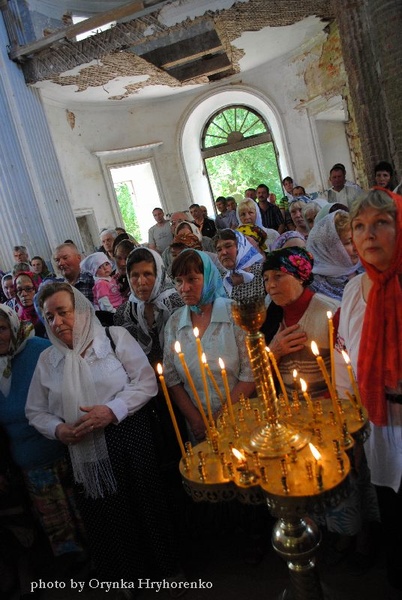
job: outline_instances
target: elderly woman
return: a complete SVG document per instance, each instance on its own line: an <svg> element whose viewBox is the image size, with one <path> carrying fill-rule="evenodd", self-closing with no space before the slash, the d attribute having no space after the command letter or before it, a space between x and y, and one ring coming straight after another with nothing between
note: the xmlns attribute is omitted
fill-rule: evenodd
<svg viewBox="0 0 402 600"><path fill-rule="evenodd" d="M148 358L151 365L155 367L157 363L162 362L163 354L164 328L171 314L184 304L167 274L160 254L149 248L134 248L127 258L127 273L131 294L129 300L118 309L114 316L114 323L123 327L135 338Z"/></svg>
<svg viewBox="0 0 402 600"><path fill-rule="evenodd" d="M164 361L166 382L175 401L185 418L193 440L202 440L205 436L205 426L178 356L174 349L175 340L178 340L185 355L192 378L198 391L203 389L202 379L197 357L196 343L193 328L197 327L202 344L210 369L217 380L221 379L218 358L224 359L233 403L238 401L240 394L248 396L254 391L253 377L247 354L244 332L233 323L231 312L231 301L226 297L219 272L205 253L195 250L185 250L174 261L172 271L177 289L185 305L171 316L165 327ZM221 402L212 385L208 384L212 411L214 415L221 410ZM206 411L206 401L203 393L201 399Z"/></svg>
<svg viewBox="0 0 402 600"><path fill-rule="evenodd" d="M144 577L152 577L154 566L164 576L174 575L177 570L176 558L170 542L169 519L157 468L147 404L157 390L155 375L139 345L126 330L120 327L110 327L110 338L94 316L94 309L90 302L75 288L63 283L50 283L39 294L39 305L45 319L48 336L53 345L42 353L34 374L28 396L26 411L30 424L49 439L57 439L68 447L81 510L96 567L103 579L110 581L132 581Z"/></svg>
<svg viewBox="0 0 402 600"><path fill-rule="evenodd" d="M253 247L246 237L238 231L234 231L230 229L222 229L214 238L217 255L221 263L226 270L223 280L223 285L228 296L235 301L245 300L264 296L264 288L262 278L262 263L264 259L260 252Z"/></svg>
<svg viewBox="0 0 402 600"><path fill-rule="evenodd" d="M402 197L382 188L375 189L358 197L352 205L350 213L351 218L353 242L366 272L352 279L345 288L342 304L339 328L339 345L346 347L357 377L362 402L368 411L372 432L365 445L365 451L371 474L371 480L376 487L384 536L388 581L395 590L395 598L400 597L402 586L400 573L402 537L402 499L401 490L402 468L402 352ZM337 387L342 391L348 387L348 382L339 378Z"/></svg>
<svg viewBox="0 0 402 600"><path fill-rule="evenodd" d="M261 247L265 250L269 250L273 242L279 237L279 233L273 229L263 227L261 214L257 203L254 200L246 199L239 203L237 210L237 216L239 223L239 228L245 225L254 226L259 228L266 233L267 237L265 242ZM246 233L243 230L242 233Z"/></svg>
<svg viewBox="0 0 402 600"><path fill-rule="evenodd" d="M310 287L313 291L318 292L335 299L341 301L344 289L349 280L355 275L360 266L359 259L352 242L350 220L349 213L339 210L328 215L315 224L308 237L306 248L314 256L314 265L313 269L314 279Z"/></svg>
<svg viewBox="0 0 402 600"><path fill-rule="evenodd" d="M309 229L303 215L303 210L307 204L300 196L289 203L289 211L291 219L293 224L294 230L303 235L306 240L308 236Z"/></svg>
<svg viewBox="0 0 402 600"><path fill-rule="evenodd" d="M0 423L4 428L10 442L10 449L14 463L21 468L30 497L55 557L71 552L78 553L82 552L82 530L79 516L74 509L75 505L72 486L63 444L55 439L51 440L42 436L29 424L25 414L25 405L31 380L38 360L42 352L51 345L49 341L34 336L34 330L30 323L20 321L15 311L5 305L0 305Z"/></svg>
<svg viewBox="0 0 402 600"><path fill-rule="evenodd" d="M31 323L35 330L35 335L42 337L46 337L45 327L40 320L35 308L34 301L34 297L39 287L39 283L32 272L27 271L25 272L21 272L15 277L14 282L18 307L17 311L20 319Z"/></svg>
<svg viewBox="0 0 402 600"><path fill-rule="evenodd" d="M312 340L317 343L325 363L329 368L330 354L328 339L328 324L327 311L335 312L339 306L338 302L320 294L316 294L308 288L313 279L313 257L305 248L289 247L269 253L263 267L263 278L266 292L270 295L271 301L268 307L266 320L262 328L266 340L278 363L287 390L291 393L293 381L293 370L296 369L299 374L308 373L309 391L313 397L328 395L328 391L310 346Z"/></svg>

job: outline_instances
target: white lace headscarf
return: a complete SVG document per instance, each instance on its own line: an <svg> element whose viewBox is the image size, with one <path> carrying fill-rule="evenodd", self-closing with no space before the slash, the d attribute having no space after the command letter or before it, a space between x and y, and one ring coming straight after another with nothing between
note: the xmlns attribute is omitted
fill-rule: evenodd
<svg viewBox="0 0 402 600"><path fill-rule="evenodd" d="M86 351L93 341L97 331L102 331L102 327L97 319L92 305L84 295L75 288L71 287L74 298L75 313L74 318L72 349L56 337L46 320L44 319L47 333L50 341L64 356L64 366L62 379L60 383L61 389L63 417L66 424L74 424L83 414L79 407L97 405L99 401L89 364L81 355ZM105 438L104 430L100 429L86 435L84 439L77 444L68 446L74 474L75 481L82 484L87 495L93 498L97 498L116 491L116 484L109 456Z"/></svg>
<svg viewBox="0 0 402 600"><path fill-rule="evenodd" d="M164 326L169 318L171 313L164 301L170 296L177 293L169 276L167 275L164 263L159 253L149 248L135 248L130 253L127 259L127 275L131 293L129 299L130 302L136 305L139 329L137 340L146 355L148 355L152 347L152 339L149 332L149 328L145 316L145 304L152 304L156 310L156 314L155 319L161 348L163 348L164 336ZM132 260L136 253L145 251L150 254L155 263L156 279L148 301L146 302L137 297L131 283L130 272L132 264Z"/></svg>
<svg viewBox="0 0 402 600"><path fill-rule="evenodd" d="M0 318L6 319L9 324L11 332L10 342L7 354L0 356L0 390L6 398L9 393L11 385L12 377L11 363L12 359L24 349L29 338L35 335L34 329L32 324L28 322L22 322L15 311L5 304L0 304Z"/></svg>

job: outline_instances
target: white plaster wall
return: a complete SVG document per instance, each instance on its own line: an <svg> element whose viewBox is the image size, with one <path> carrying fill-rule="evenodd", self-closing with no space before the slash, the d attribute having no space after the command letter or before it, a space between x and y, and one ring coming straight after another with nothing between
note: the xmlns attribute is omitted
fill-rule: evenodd
<svg viewBox="0 0 402 600"><path fill-rule="evenodd" d="M153 157L157 173L163 206L167 213L185 208L195 201L209 204L210 199L205 179L200 172L198 182L193 178L189 183L185 170L186 152L196 152L199 139L181 154L180 140L187 118L208 92L204 87L169 98L149 102L139 101L135 106L125 101L93 106L75 104L69 107L62 107L44 100L49 122L73 209L94 209L99 228L110 225L117 225L116 213L111 206L112 199L104 178L100 162L93 152L135 147L152 143L163 142L150 149L148 154L142 150L141 158ZM273 110L278 118L277 128L280 133L282 145L281 164L282 176L291 175L299 182L308 182L308 189L319 189L321 182L319 163L322 159L319 148L314 140L306 110L297 108L304 99L306 92L299 62L305 59L305 53L300 60L294 57L281 58L248 73L214 85L207 88L216 93L226 90L229 104L232 90L242 89L255 96ZM67 117L66 108L75 114L75 124L73 129ZM153 200L144 198L152 210ZM211 103L211 113L218 108ZM200 121L199 128L200 133L204 124Z"/></svg>

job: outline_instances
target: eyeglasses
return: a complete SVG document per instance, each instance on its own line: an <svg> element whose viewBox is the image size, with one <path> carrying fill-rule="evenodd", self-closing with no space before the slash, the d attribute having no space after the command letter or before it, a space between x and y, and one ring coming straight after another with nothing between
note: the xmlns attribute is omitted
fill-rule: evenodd
<svg viewBox="0 0 402 600"><path fill-rule="evenodd" d="M28 286L21 288L17 288L16 292L19 296L20 295L24 292L28 294L34 291L35 290L34 286Z"/></svg>

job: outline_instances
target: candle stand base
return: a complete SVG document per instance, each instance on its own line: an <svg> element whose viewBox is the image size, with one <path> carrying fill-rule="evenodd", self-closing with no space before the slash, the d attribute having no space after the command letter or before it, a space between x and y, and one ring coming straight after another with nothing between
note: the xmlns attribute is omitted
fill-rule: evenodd
<svg viewBox="0 0 402 600"><path fill-rule="evenodd" d="M272 545L276 552L287 562L290 580L290 588L283 593L282 598L297 600L324 600L324 596L315 566L315 555L321 542L321 534L316 524L308 518L280 518L275 525L272 534Z"/></svg>

